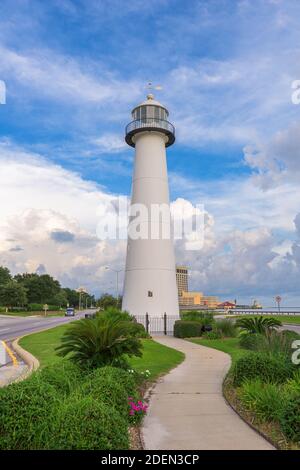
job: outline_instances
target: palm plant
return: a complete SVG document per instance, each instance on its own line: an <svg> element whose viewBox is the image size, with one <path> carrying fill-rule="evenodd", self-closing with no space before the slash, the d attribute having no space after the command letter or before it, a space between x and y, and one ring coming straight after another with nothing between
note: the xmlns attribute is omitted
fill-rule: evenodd
<svg viewBox="0 0 300 470"><path fill-rule="evenodd" d="M250 317L239 318L236 322L236 326L246 333L256 333L264 335L268 334L272 330L277 328L283 324L277 319L272 317L267 317L261 316L259 317L254 317L248 318Z"/></svg>
<svg viewBox="0 0 300 470"><path fill-rule="evenodd" d="M57 349L59 355L64 357L69 356L71 360L83 367L97 367L107 365L123 366L127 365L126 356L142 356L142 344L140 340L134 336L134 322L125 321L118 316L106 316L100 315L92 319L83 319L76 322L70 326L62 337L61 344Z"/></svg>

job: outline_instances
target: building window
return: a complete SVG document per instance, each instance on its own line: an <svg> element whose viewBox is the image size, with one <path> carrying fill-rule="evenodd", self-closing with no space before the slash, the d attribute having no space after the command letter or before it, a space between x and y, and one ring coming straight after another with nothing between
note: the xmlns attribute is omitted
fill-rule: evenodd
<svg viewBox="0 0 300 470"><path fill-rule="evenodd" d="M148 291L148 297L153 297L153 292L152 291Z"/></svg>

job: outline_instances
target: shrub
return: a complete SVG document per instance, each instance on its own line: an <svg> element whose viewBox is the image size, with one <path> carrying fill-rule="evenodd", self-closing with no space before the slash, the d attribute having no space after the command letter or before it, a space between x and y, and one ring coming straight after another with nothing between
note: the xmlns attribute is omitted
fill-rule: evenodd
<svg viewBox="0 0 300 470"><path fill-rule="evenodd" d="M63 336L60 345L57 349L59 356L68 356L82 367L97 367L105 365L124 366L128 366L125 355L130 356L142 356L142 344L139 339L132 336L133 326L133 322L124 321L117 316L109 317L105 315L99 315L91 319L83 319L73 323L67 330Z"/></svg>
<svg viewBox="0 0 300 470"><path fill-rule="evenodd" d="M210 331L203 333L203 338L211 340L213 340L222 338L222 332L217 329L212 330L214 331Z"/></svg>
<svg viewBox="0 0 300 470"><path fill-rule="evenodd" d="M76 449L89 450L97 450L128 449L129 444L128 439L128 419L125 419L118 411L104 403L89 396L85 397L74 395L62 403L58 411L58 418L56 422L56 428L53 433L53 440L51 449L78 450Z"/></svg>
<svg viewBox="0 0 300 470"><path fill-rule="evenodd" d="M285 357L279 356L273 356L269 354L252 352L251 351L237 361L233 369L233 377L234 385L238 386L242 384L244 380L258 378L265 382L278 383L282 383L284 382L293 375L294 369L293 364L288 362Z"/></svg>
<svg viewBox="0 0 300 470"><path fill-rule="evenodd" d="M240 343L241 347L248 349L272 354L273 355L283 355L290 360L292 350L291 346L293 341L300 338L299 334L293 331L284 330L279 332L275 330L270 330L263 335L259 333L245 333L241 335Z"/></svg>
<svg viewBox="0 0 300 470"><path fill-rule="evenodd" d="M42 380L38 374L34 374L32 377L22 382L12 384L7 387L0 389L0 449L6 449L23 450L49 448L52 434L50 430L52 424L55 420L55 414L60 402L59 397L54 387Z"/></svg>
<svg viewBox="0 0 300 470"><path fill-rule="evenodd" d="M285 392L290 396L299 395L300 397L300 371L298 368L291 379L290 379L285 383L284 388Z"/></svg>
<svg viewBox="0 0 300 470"><path fill-rule="evenodd" d="M133 396L137 398L135 390L136 386L136 382L132 374L124 370L112 367L102 367L95 370L88 375L79 392L84 396L85 395L104 403L109 406L118 410L122 414L127 417L128 413L128 397Z"/></svg>
<svg viewBox="0 0 300 470"><path fill-rule="evenodd" d="M174 325L174 336L179 338L192 337L197 337L201 336L202 332L202 325L201 323L197 321L193 321L177 320Z"/></svg>
<svg viewBox="0 0 300 470"><path fill-rule="evenodd" d="M67 396L74 391L74 390L83 379L83 375L81 369L75 364L68 360L64 360L59 366L55 365L46 367L36 372L42 381L49 384L54 387L60 396Z"/></svg>
<svg viewBox="0 0 300 470"><path fill-rule="evenodd" d="M27 309L27 311L33 311L31 312L39 311L43 311L43 308L44 304L30 303L32 304L28 304ZM60 310L60 306L48 305L48 310L53 311L58 311Z"/></svg>
<svg viewBox="0 0 300 470"><path fill-rule="evenodd" d="M289 399L285 401L285 405L280 419L280 423L281 429L287 438L299 444L300 440L300 395L299 394L295 395L292 395Z"/></svg>
<svg viewBox="0 0 300 470"><path fill-rule="evenodd" d="M222 319L223 320L218 320L216 323L216 327L219 332L221 333L223 337L235 337L237 334L237 330L236 326L234 322L230 320Z"/></svg>
<svg viewBox="0 0 300 470"><path fill-rule="evenodd" d="M272 329L277 328L283 324L276 318L263 316L257 317L243 317L236 320L236 326L247 332L252 333L256 333L265 334Z"/></svg>
<svg viewBox="0 0 300 470"><path fill-rule="evenodd" d="M129 412L129 416L130 424L135 425L139 424L141 422L147 411L148 407L147 403L140 400L135 401L132 397L129 397L128 400Z"/></svg>
<svg viewBox="0 0 300 470"><path fill-rule="evenodd" d="M242 333L240 337L239 344L242 348L254 351L258 351L261 347L261 343L265 342L264 341L264 337L262 334L258 333Z"/></svg>
<svg viewBox="0 0 300 470"><path fill-rule="evenodd" d="M285 395L282 390L277 384L269 383L263 383L259 378L254 380L246 380L238 391L238 395L246 410L255 412L258 418L258 419L268 421L279 421L283 412L285 401Z"/></svg>
<svg viewBox="0 0 300 470"><path fill-rule="evenodd" d="M260 350L274 354L281 354L286 356L290 360L292 352L292 345L293 341L300 338L300 335L294 331L285 330L280 332L274 331L267 333L265 340L261 345Z"/></svg>
<svg viewBox="0 0 300 470"><path fill-rule="evenodd" d="M212 324L214 321L214 316L212 312L195 311L191 310L193 311L182 312L181 315L181 319L187 321L201 321L203 325L204 324Z"/></svg>

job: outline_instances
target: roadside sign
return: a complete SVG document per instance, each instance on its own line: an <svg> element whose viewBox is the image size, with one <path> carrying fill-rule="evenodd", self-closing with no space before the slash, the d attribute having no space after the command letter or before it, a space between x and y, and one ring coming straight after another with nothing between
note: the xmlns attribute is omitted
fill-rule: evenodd
<svg viewBox="0 0 300 470"><path fill-rule="evenodd" d="M47 314L47 311L49 308L48 304L44 304L43 307L43 309L46 317Z"/></svg>

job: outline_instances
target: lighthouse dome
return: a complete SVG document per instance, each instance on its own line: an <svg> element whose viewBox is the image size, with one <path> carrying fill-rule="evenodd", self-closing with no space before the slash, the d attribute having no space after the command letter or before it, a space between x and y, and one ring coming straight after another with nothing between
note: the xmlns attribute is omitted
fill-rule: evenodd
<svg viewBox="0 0 300 470"><path fill-rule="evenodd" d="M161 132L167 136L166 146L169 146L173 144L175 140L175 131L174 126L170 123L168 121L169 112L163 105L156 100L152 94L148 94L146 100L141 103L132 110L132 116L133 120L126 128L126 135L125 139L128 144L133 147L135 146L134 137L137 133L146 131L150 132L152 131Z"/></svg>

